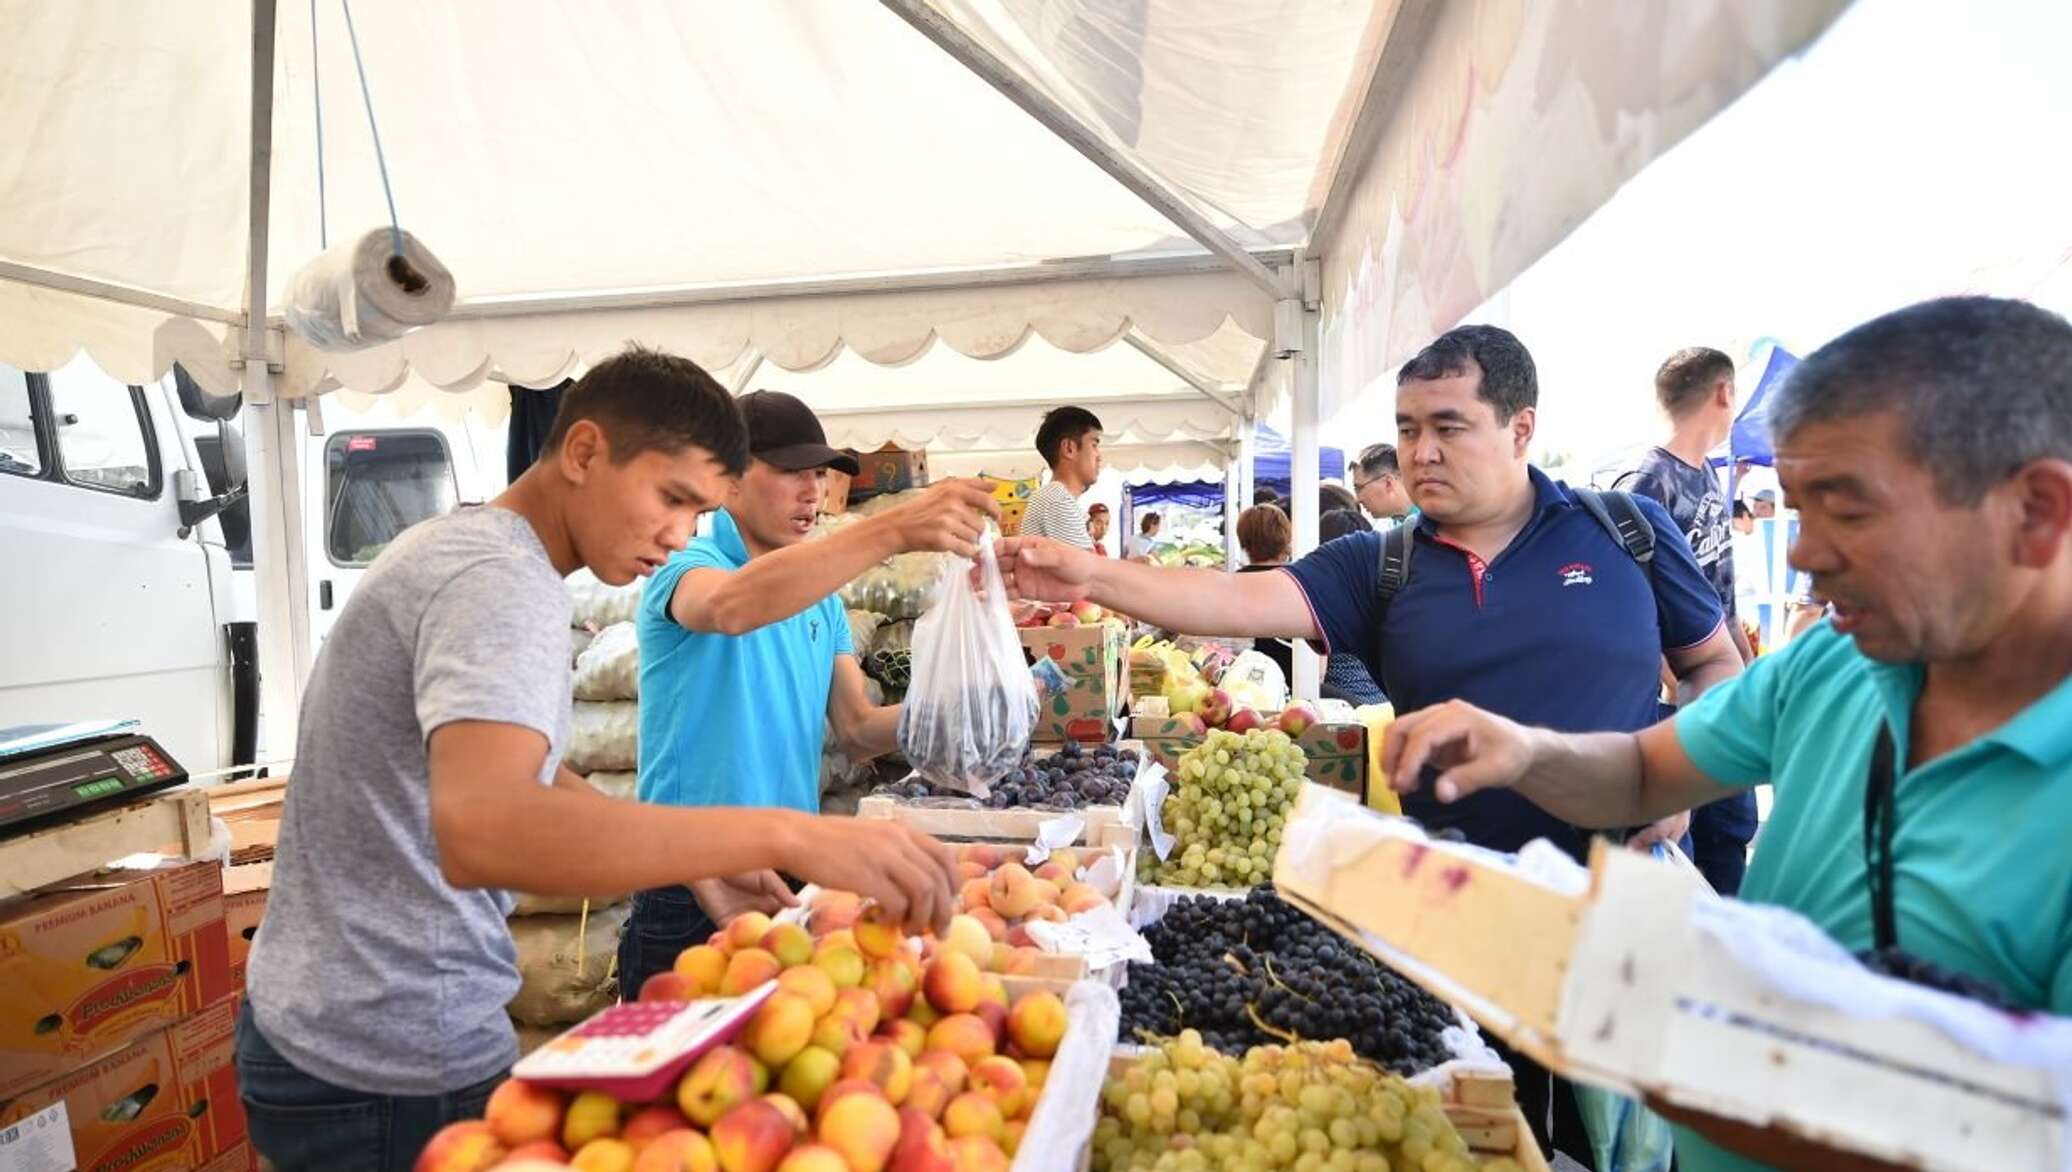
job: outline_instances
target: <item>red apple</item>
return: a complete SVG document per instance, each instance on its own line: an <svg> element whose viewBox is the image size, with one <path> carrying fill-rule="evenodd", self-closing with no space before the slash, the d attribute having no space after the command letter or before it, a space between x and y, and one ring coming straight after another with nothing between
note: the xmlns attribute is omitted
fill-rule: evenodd
<svg viewBox="0 0 2072 1172"><path fill-rule="evenodd" d="M1319 722L1320 718L1316 711L1306 704L1296 703L1285 708L1274 721L1272 727L1293 737L1298 736Z"/></svg>

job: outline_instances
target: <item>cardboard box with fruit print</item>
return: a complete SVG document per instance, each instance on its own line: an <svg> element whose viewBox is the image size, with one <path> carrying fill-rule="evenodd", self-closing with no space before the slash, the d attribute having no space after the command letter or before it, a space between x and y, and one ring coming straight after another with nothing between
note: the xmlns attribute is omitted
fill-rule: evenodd
<svg viewBox="0 0 2072 1172"><path fill-rule="evenodd" d="M1037 670L1041 705L1032 740L1041 744L1071 740L1101 744L1116 737L1115 717L1126 709L1128 701L1127 652L1128 622L1084 601L1071 609L1051 614L1026 615L1018 619L1023 647L1032 668ZM1048 669L1038 664L1041 659L1050 660Z"/></svg>
<svg viewBox="0 0 2072 1172"><path fill-rule="evenodd" d="M1241 708L1218 708L1213 700L1203 711L1169 716L1136 715L1132 720L1131 733L1162 765L1176 770L1180 756L1203 741L1211 726L1241 732L1254 728L1276 727L1289 734L1306 755L1305 774L1312 780L1359 797L1364 796L1367 773L1367 730L1363 724L1324 722L1308 705L1292 705L1278 714L1264 715Z"/></svg>

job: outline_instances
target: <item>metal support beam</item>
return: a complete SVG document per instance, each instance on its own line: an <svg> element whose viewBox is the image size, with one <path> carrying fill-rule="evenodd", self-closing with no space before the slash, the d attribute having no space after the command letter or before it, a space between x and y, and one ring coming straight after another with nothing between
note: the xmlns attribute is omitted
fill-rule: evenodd
<svg viewBox="0 0 2072 1172"><path fill-rule="evenodd" d="M1132 330L1124 334L1122 341L1174 375L1203 396L1216 403L1234 416L1243 416L1243 409L1217 384L1189 369L1161 347Z"/></svg>
<svg viewBox="0 0 2072 1172"><path fill-rule="evenodd" d="M244 313L163 295L127 286L55 272L13 262L0 261L0 279L89 297L99 300L154 310L178 316L233 325L244 325L247 319Z"/></svg>
<svg viewBox="0 0 2072 1172"><path fill-rule="evenodd" d="M738 398L745 392L765 361L765 356L759 348L749 352L741 368L732 379L729 391Z"/></svg>
<svg viewBox="0 0 2072 1172"><path fill-rule="evenodd" d="M1293 355L1292 418L1289 506L1293 523L1293 554L1298 558L1317 546L1320 475L1320 314L1319 307L1306 297L1300 301L1299 350ZM1306 700L1319 697L1322 663L1306 643L1297 642L1292 659L1294 679L1290 681L1292 695ZM1310 284L1306 271L1318 263L1306 259L1297 265L1294 283L1305 288Z"/></svg>
<svg viewBox="0 0 2072 1172"><path fill-rule="evenodd" d="M1026 112L1136 196L1263 289L1279 298L1288 291L1278 277L1240 244L1044 92L1028 84L1014 70L923 0L881 0L883 5Z"/></svg>
<svg viewBox="0 0 2072 1172"><path fill-rule="evenodd" d="M1312 247L1327 246L1345 215L1353 189L1366 163L1372 158L1403 99L1444 2L1440 0L1399 0L1352 124L1341 143L1309 237Z"/></svg>

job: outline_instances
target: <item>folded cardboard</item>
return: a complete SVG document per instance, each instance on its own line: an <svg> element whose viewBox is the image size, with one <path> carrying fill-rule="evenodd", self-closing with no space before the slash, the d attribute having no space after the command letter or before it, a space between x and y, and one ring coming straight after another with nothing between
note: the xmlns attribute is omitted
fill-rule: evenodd
<svg viewBox="0 0 2072 1172"><path fill-rule="evenodd" d="M221 869L215 862L184 862L84 876L32 893L0 901L0 1099L41 1083L142 1036L161 1029L228 995L232 991Z"/></svg>
<svg viewBox="0 0 2072 1172"><path fill-rule="evenodd" d="M888 444L876 451L865 453L853 453L860 465L859 473L851 479L848 495L851 499L903 491L926 486L929 482L926 451L907 451Z"/></svg>
<svg viewBox="0 0 2072 1172"><path fill-rule="evenodd" d="M1305 774L1311 780L1357 796L1364 796L1367 773L1367 728L1359 722L1335 723L1319 721L1293 737L1305 755ZM1205 739L1195 719L1185 716L1154 717L1139 715L1132 718L1131 736L1143 742L1152 755L1169 769L1176 769L1179 757Z"/></svg>
<svg viewBox="0 0 2072 1172"><path fill-rule="evenodd" d="M1033 666L1040 657L1048 657L1067 680L1064 688L1043 691L1033 741L1041 742L1077 741L1102 744L1115 738L1115 717L1127 707L1128 692L1126 670L1125 629L1118 624L1102 623L1087 626L1022 628L1019 632L1026 655Z"/></svg>
<svg viewBox="0 0 2072 1172"><path fill-rule="evenodd" d="M19 1095L0 1107L0 1129L40 1116L45 1122L62 1114L69 1128L76 1167L82 1172L126 1172L131 1169L232 1169L250 1166L245 1113L239 1099L234 1063L234 1000L227 996L190 1017ZM236 1163L240 1150L246 1163Z"/></svg>

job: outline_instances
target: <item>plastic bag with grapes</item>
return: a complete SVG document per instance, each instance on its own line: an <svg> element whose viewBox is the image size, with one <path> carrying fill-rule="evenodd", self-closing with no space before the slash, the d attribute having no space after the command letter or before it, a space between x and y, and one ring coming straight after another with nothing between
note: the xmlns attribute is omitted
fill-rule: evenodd
<svg viewBox="0 0 2072 1172"><path fill-rule="evenodd" d="M898 728L898 745L917 774L936 785L985 796L991 784L1019 762L1032 733L1038 710L1037 695L1018 633L1013 624L989 529L980 541L977 590L971 586L973 563L959 558L947 558L933 605L913 624L911 677Z"/></svg>

